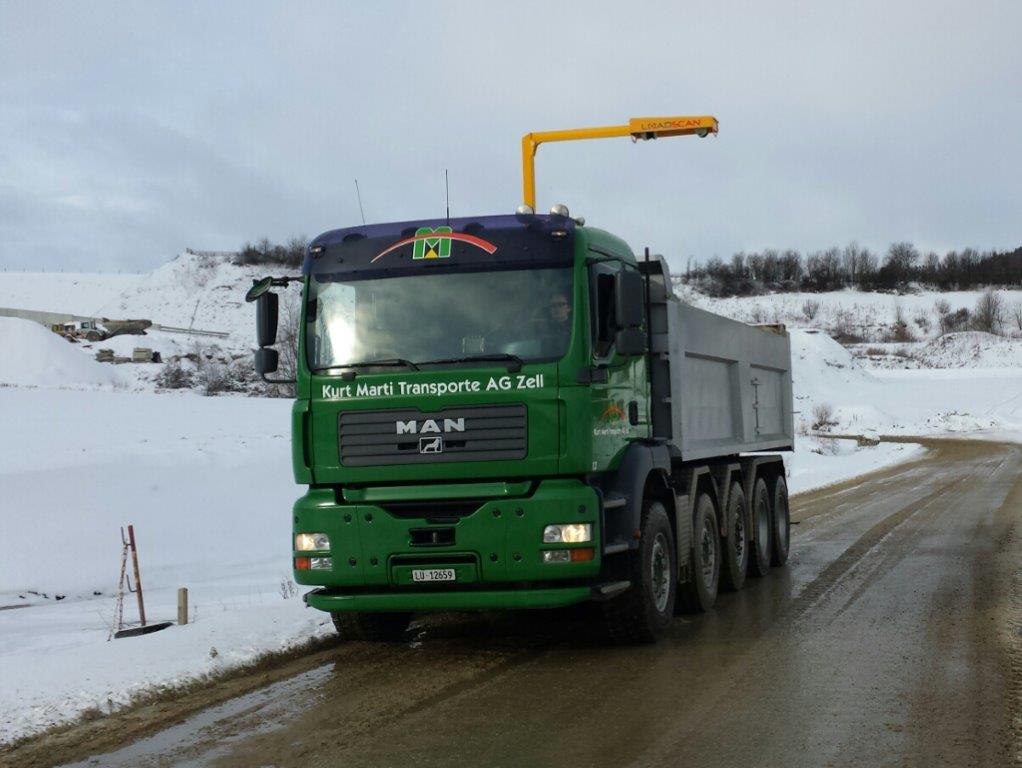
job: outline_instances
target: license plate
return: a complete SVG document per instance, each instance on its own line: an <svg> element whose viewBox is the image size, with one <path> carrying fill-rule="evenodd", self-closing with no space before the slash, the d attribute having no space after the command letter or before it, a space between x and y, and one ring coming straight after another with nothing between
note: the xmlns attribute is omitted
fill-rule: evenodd
<svg viewBox="0 0 1022 768"><path fill-rule="evenodd" d="M412 569L412 582L451 582L456 580L456 573L454 569L448 568L444 569Z"/></svg>

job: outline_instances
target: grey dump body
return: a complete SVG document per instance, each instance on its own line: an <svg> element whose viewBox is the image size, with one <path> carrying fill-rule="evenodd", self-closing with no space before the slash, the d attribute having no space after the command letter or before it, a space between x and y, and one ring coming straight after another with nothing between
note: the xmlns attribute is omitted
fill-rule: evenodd
<svg viewBox="0 0 1022 768"><path fill-rule="evenodd" d="M758 451L789 450L793 447L793 421L790 340L783 326L752 326L690 306L673 294L666 266L660 259L642 265L650 274L652 400L653 430L656 437L667 438L680 454L682 462Z"/></svg>

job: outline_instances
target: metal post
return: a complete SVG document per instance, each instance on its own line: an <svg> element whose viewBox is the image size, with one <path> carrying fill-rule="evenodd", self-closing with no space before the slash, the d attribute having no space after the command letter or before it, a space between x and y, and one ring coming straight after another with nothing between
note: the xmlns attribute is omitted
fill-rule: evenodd
<svg viewBox="0 0 1022 768"><path fill-rule="evenodd" d="M140 617L141 625L146 627L146 621L142 587L141 583L136 544L133 525L128 525L128 534L131 553L134 577L135 577L136 591Z"/></svg>
<svg viewBox="0 0 1022 768"><path fill-rule="evenodd" d="M177 615L177 623L180 625L186 625L188 622L188 588L178 588Z"/></svg>

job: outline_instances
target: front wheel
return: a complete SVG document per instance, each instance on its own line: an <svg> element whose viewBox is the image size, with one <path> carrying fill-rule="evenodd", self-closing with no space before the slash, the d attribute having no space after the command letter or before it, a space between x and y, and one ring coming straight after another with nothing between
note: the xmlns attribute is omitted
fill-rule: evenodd
<svg viewBox="0 0 1022 768"><path fill-rule="evenodd" d="M640 544L638 550L628 553L631 587L625 594L603 605L603 620L608 633L612 639L629 642L652 642L667 629L673 618L677 586L677 563L673 532L664 505L657 500L645 503L640 530Z"/></svg>
<svg viewBox="0 0 1022 768"><path fill-rule="evenodd" d="M346 640L355 640L393 642L400 640L410 624L412 613L402 612L361 613L357 612L336 612L331 614L335 628L340 636Z"/></svg>

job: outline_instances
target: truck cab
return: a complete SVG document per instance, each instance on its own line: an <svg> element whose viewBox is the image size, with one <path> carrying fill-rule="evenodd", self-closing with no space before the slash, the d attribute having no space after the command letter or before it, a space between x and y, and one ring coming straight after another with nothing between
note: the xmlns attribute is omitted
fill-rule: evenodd
<svg viewBox="0 0 1022 768"><path fill-rule="evenodd" d="M663 630L688 585L688 603L712 604L717 573L698 591L695 577L720 565L730 529L721 519L732 477L748 460L723 474L706 462L686 466L669 425L656 428L652 414L672 400L656 361L668 355L656 340L668 332L660 309L670 294L666 270L660 262L638 262L625 241L563 215L524 214L393 223L332 230L311 242L302 270L303 299L292 424L294 478L308 489L293 507L293 565L295 582L314 588L304 596L308 606L330 612L342 634L379 639L401 634L413 612L434 610L550 608L591 600L605 601L611 633L648 640ZM694 527L702 494L717 524L700 559L701 532ZM257 370L264 374L276 368L265 348L257 352ZM277 298L258 297L261 329ZM764 458L762 478L784 473Z"/></svg>

